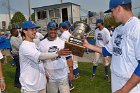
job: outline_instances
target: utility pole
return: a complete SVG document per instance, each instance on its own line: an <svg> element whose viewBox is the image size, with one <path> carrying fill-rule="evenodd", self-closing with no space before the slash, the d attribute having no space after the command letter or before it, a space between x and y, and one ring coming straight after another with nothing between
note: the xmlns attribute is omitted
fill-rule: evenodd
<svg viewBox="0 0 140 93"><path fill-rule="evenodd" d="M10 1L8 0L8 8L9 20L9 25L11 28L11 18L10 7L11 9L10 5Z"/></svg>
<svg viewBox="0 0 140 93"><path fill-rule="evenodd" d="M31 11L30 0L28 0L28 4L29 16L29 20L31 20Z"/></svg>
<svg viewBox="0 0 140 93"><path fill-rule="evenodd" d="M61 4L63 3L63 0L60 0Z"/></svg>

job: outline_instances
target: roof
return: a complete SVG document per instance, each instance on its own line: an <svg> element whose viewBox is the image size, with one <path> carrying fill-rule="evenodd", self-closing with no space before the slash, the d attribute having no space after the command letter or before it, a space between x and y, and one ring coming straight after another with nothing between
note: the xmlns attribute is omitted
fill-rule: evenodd
<svg viewBox="0 0 140 93"><path fill-rule="evenodd" d="M65 2L67 3L57 4L51 5L38 7L32 8L33 10L41 8L50 8L53 7L51 8L55 7L53 8L60 7L66 5L73 5L80 6L80 5L70 2Z"/></svg>

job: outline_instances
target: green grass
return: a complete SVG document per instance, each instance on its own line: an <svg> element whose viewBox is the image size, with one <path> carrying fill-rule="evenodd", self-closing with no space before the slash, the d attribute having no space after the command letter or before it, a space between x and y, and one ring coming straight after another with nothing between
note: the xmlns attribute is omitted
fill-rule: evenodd
<svg viewBox="0 0 140 93"><path fill-rule="evenodd" d="M89 79L91 75L92 69L93 64L91 63L79 63L80 74L80 78L76 80L74 80L74 84L75 88L74 91L73 89L71 93L111 93L111 85L109 81L108 83L105 79L105 74L103 65L101 63L98 67L97 70L96 74L97 72L96 76L93 81L90 81Z"/></svg>
<svg viewBox="0 0 140 93"><path fill-rule="evenodd" d="M111 87L110 89L111 84L105 80L104 68L102 64L99 65L97 69L97 73L95 79L92 81L89 80L89 78L91 74L92 66L94 64L90 63L85 63L79 62L80 76L80 78L76 80L74 80L74 84L75 88L71 93L111 93ZM7 64L3 64L3 70L6 83L6 92L9 93L20 93L20 90L19 89L14 87L13 84L14 86L14 79L15 71L15 67L12 67L10 63L10 62Z"/></svg>

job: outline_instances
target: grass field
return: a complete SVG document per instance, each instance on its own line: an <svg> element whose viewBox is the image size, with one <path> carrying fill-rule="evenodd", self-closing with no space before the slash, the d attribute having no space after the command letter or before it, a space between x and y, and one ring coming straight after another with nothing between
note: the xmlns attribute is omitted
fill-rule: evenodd
<svg viewBox="0 0 140 93"><path fill-rule="evenodd" d="M105 77L104 68L102 64L101 63L97 69L97 73L95 79L92 81L89 80L90 74L91 76L92 63L87 63L79 62L80 76L80 78L76 80L74 80L74 83L75 89L70 92L73 93L111 93L110 82L107 82L105 79ZM3 70L6 83L6 93L20 93L20 90L14 87L13 84L14 86L14 81L15 67L12 67L10 63L6 64L3 64Z"/></svg>

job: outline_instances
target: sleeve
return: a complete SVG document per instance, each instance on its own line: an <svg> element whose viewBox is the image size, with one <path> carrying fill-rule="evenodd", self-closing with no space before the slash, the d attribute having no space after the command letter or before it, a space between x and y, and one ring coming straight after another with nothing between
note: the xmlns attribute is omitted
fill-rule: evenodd
<svg viewBox="0 0 140 93"><path fill-rule="evenodd" d="M66 60L70 59L71 57L72 59L72 55L68 55L67 57L66 55Z"/></svg>
<svg viewBox="0 0 140 93"><path fill-rule="evenodd" d="M110 34L107 28L106 31L106 42L108 43L110 40Z"/></svg>
<svg viewBox="0 0 140 93"><path fill-rule="evenodd" d="M111 55L113 51L113 38L112 36L109 40L108 44L105 45L105 48Z"/></svg>
<svg viewBox="0 0 140 93"><path fill-rule="evenodd" d="M140 77L140 60L138 60L138 65L134 72L134 74Z"/></svg>
<svg viewBox="0 0 140 93"><path fill-rule="evenodd" d="M111 54L107 51L105 47L102 47L102 55L105 56L112 56L112 54Z"/></svg>
<svg viewBox="0 0 140 93"><path fill-rule="evenodd" d="M40 50L39 52L35 47L32 47L28 45L28 47L26 44L25 48L24 46L22 50L24 55L25 56L31 60L36 63L39 63L39 57L41 54Z"/></svg>

